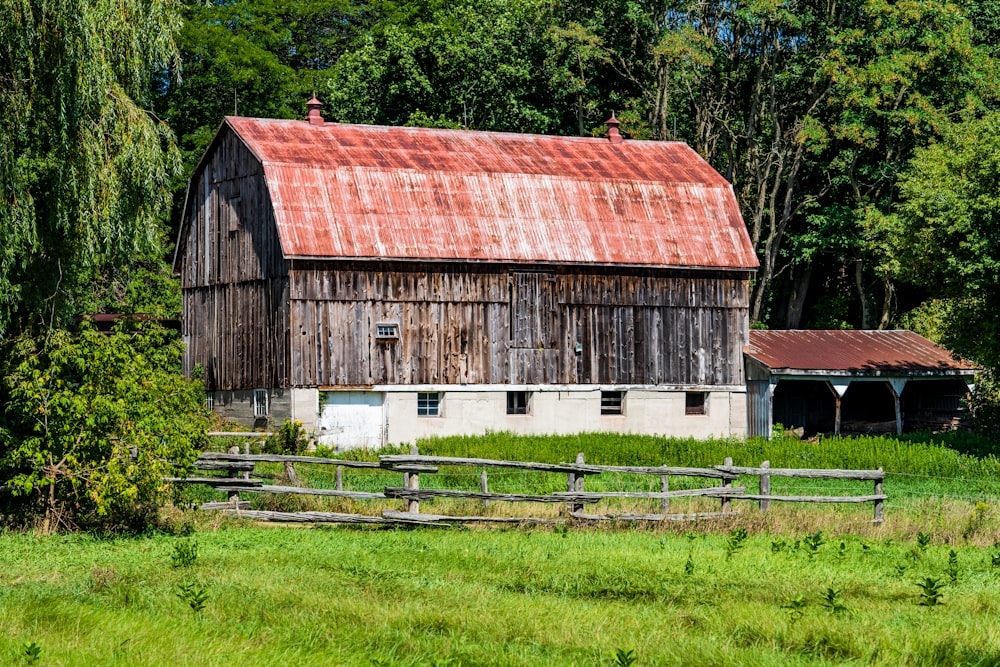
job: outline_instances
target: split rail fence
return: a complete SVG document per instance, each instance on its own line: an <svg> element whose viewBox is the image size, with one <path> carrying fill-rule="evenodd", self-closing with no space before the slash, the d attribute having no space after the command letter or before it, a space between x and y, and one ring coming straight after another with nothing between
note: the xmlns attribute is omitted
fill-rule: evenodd
<svg viewBox="0 0 1000 667"><path fill-rule="evenodd" d="M199 507L263 521L443 525L462 522L547 523L565 522L566 517L556 518L487 515L459 516L425 513L420 510L421 501L442 498L481 501L485 507L495 502L565 504L567 517L583 520L657 521L721 518L738 513L731 505L734 500L756 501L761 511L768 511L772 502L813 503L873 503L875 523L884 520L883 470L848 470L771 468L766 460L758 467L736 467L728 457L723 465L706 468L663 466L618 466L586 464L582 452L573 463L546 463L419 455L414 447L409 455L382 455L377 462L299 456L239 453L238 447L227 453L205 451L194 465L195 470L222 472L227 476L196 476L165 478L169 483L203 484L230 495L228 501L207 502ZM380 514L325 512L277 512L251 509L245 494L303 494L366 501L402 500L403 511L383 509ZM874 483L873 494L838 496L800 496L774 495L770 493L771 477L865 481ZM488 471L497 469L566 474L566 491L538 494L490 492ZM268 484L260 477L252 477L258 463L284 463L286 478L295 479L294 464L335 465L335 489ZM480 468L479 491L421 487L421 477L437 474L444 465ZM586 491L585 479L604 474L652 476L658 478L660 491ZM381 492L344 490L344 469L378 470L402 475L402 485L385 487ZM602 501L625 498L659 500L659 513L612 513L585 510ZM718 498L720 510L712 512L669 513L672 498ZM718 486L670 490L670 478L679 476L717 482ZM759 477L759 493L748 493L746 488L733 486L741 475Z"/></svg>

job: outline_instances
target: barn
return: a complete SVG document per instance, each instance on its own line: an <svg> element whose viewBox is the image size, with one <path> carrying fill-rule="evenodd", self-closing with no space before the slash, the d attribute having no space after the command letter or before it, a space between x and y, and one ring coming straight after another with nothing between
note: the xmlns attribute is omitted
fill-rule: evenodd
<svg viewBox="0 0 1000 667"><path fill-rule="evenodd" d="M407 442L418 437L503 430L524 433L611 431L697 436L743 434L746 430L746 392L742 350L748 339L749 280L758 264L730 184L684 143L623 140L612 116L606 137L587 138L326 123L314 97L305 121L226 117L189 183L174 263L182 284L185 372L203 377L213 408L228 419L263 425L291 418L299 420L323 442L345 448Z"/></svg>

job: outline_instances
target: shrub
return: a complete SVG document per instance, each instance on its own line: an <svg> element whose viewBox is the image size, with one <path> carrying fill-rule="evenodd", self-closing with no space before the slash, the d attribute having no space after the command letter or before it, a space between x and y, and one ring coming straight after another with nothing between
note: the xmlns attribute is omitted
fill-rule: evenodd
<svg viewBox="0 0 1000 667"><path fill-rule="evenodd" d="M23 526L38 525L43 532L77 528L111 532L142 530L149 524L167 488L161 479L171 472L171 462L189 466L205 442L206 418L201 387L180 375L181 344L176 335L153 323L124 322L109 336L84 325L78 333L55 331L44 341L25 336L6 342L0 356L0 485L10 489L0 500L0 514L6 514L12 522Z"/></svg>
<svg viewBox="0 0 1000 667"><path fill-rule="evenodd" d="M263 449L265 453L284 455L300 455L306 452L308 442L301 421L285 420L277 430L265 440Z"/></svg>

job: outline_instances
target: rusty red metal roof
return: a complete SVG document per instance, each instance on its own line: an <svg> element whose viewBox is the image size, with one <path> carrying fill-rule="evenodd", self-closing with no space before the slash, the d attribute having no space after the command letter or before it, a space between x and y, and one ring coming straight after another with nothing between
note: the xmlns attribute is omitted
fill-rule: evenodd
<svg viewBox="0 0 1000 667"><path fill-rule="evenodd" d="M967 361L957 359L948 351L914 332L902 330L750 330L749 344L743 349L747 356L773 371L824 371L872 374L924 375L929 373L968 374L977 368Z"/></svg>
<svg viewBox="0 0 1000 667"><path fill-rule="evenodd" d="M730 184L688 146L679 142L626 141L615 145L605 138L582 138L503 133L360 125L230 117L224 121L262 162L284 253L288 258L365 258L616 264L751 269L759 265Z"/></svg>

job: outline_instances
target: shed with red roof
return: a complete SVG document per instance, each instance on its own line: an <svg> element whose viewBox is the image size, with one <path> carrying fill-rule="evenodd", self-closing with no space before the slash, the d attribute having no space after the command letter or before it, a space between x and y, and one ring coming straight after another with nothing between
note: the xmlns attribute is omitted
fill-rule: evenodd
<svg viewBox="0 0 1000 667"><path fill-rule="evenodd" d="M749 436L770 437L773 423L800 429L807 435L818 433L848 434L951 429L964 422L964 400L974 379L976 367L914 332L878 330L753 330L745 352L747 363Z"/></svg>

